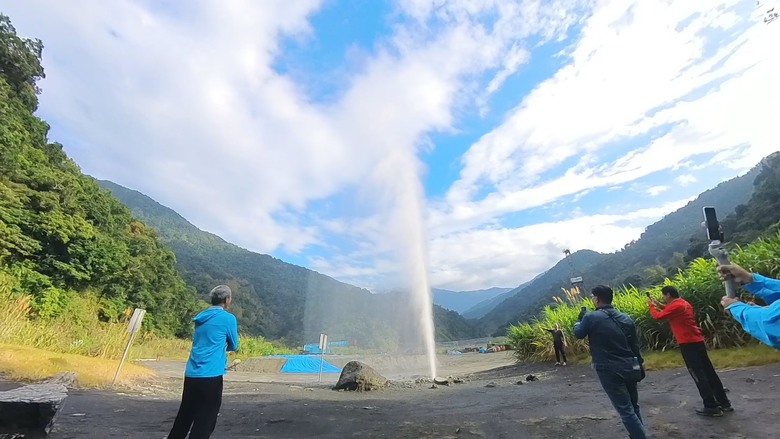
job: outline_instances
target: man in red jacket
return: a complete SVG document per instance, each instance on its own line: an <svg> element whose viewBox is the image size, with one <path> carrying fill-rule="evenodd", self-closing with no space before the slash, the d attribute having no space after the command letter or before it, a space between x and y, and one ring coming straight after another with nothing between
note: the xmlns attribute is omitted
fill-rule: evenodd
<svg viewBox="0 0 780 439"><path fill-rule="evenodd" d="M660 304L652 298L648 299L649 309L655 320L665 319L669 320L672 331L679 345L684 362L696 384L703 401L704 407L695 411L698 415L718 417L722 416L724 412L732 412L733 409L722 384L708 356L702 333L696 322L692 305L680 297L678 290L672 286L664 286L661 291L666 305ZM660 312L657 308L661 308Z"/></svg>

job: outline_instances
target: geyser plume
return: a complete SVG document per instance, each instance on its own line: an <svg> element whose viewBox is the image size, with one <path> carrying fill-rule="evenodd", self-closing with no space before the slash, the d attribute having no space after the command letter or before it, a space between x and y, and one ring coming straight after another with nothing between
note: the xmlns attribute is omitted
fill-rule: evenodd
<svg viewBox="0 0 780 439"><path fill-rule="evenodd" d="M432 379L436 376L436 363L433 316L431 290L428 281L428 263L423 208L423 190L420 182L416 158L408 154L398 153L388 159L385 163L395 182L391 187L394 192L390 194L393 199L391 214L391 221L388 225L388 231L398 245L399 270L407 282L405 288L409 295L412 312L416 317L418 326L429 365L429 372Z"/></svg>
<svg viewBox="0 0 780 439"><path fill-rule="evenodd" d="M436 367L432 298L428 278L428 262L423 214L424 196L419 174L420 164L412 152L389 150L372 170L359 188L360 193L356 208L365 216L352 221L357 225L351 235L358 242L357 250L349 255L355 269L364 277L373 275L376 290L386 292L368 297L364 291L355 291L353 295L334 301L328 293L329 286L311 278L304 308L305 343L316 343L320 331L328 332L330 341L347 340L355 346L350 352L357 355L365 355L365 362L388 376L404 376L424 374L436 377ZM395 357L388 357L389 354L401 354Z"/></svg>
<svg viewBox="0 0 780 439"><path fill-rule="evenodd" d="M403 302L394 304L389 308L405 310L399 314L396 329L403 351L408 352L420 353L420 345L427 359L428 371L432 379L436 374L436 364L432 300L428 277L428 263L423 210L423 189L420 181L419 162L411 152L396 149L388 153L376 169L372 176L375 201L380 205L381 216L380 241L384 251L389 257L394 273L388 283L395 284L400 292L393 300Z"/></svg>

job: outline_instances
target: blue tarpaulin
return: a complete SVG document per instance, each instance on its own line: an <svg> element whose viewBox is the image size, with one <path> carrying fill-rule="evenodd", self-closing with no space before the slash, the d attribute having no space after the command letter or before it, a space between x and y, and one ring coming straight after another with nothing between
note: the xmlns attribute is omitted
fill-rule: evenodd
<svg viewBox="0 0 780 439"><path fill-rule="evenodd" d="M280 357L287 359L280 371L283 373L320 373L320 358L307 355L281 355ZM340 373L341 369L323 360L322 367L322 373Z"/></svg>

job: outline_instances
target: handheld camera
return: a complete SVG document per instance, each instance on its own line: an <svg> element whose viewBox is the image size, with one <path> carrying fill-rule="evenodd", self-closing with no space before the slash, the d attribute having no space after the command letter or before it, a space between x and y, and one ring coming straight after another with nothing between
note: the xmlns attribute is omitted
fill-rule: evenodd
<svg viewBox="0 0 780 439"><path fill-rule="evenodd" d="M729 265L728 254L723 244L724 236L717 218L716 212L714 207L703 207L704 220L704 225L707 231L707 235L711 242L708 247L708 251L716 260L719 265ZM724 281L724 286L728 297L737 297L735 281L732 277Z"/></svg>

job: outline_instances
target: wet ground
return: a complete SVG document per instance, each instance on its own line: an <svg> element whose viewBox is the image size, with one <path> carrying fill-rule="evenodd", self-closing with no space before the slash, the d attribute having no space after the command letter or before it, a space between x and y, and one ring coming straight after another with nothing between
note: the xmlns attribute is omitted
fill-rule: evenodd
<svg viewBox="0 0 780 439"><path fill-rule="evenodd" d="M458 359L444 358L452 364L441 369L441 375L460 373L466 382L431 389L430 384L396 380L388 390L367 393L338 392L328 389L338 376L328 375L320 385L316 375L271 374L259 377L231 372L226 383L222 409L213 438L587 438L626 438L625 431L590 368L583 365L560 367L544 364L511 365L478 372L480 365L511 364L511 357L498 354L465 354ZM777 438L780 425L780 364L719 371L736 411L721 418L705 418L694 415L694 409L700 402L694 383L685 370L650 371L640 386L640 403L644 417L654 438ZM182 380L174 377L181 366L177 363L156 363L161 378L140 388L119 392L72 390L50 437L54 439L87 438L164 438L176 414ZM528 374L537 375L539 381L525 382ZM277 382L267 382L270 375Z"/></svg>

